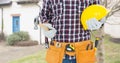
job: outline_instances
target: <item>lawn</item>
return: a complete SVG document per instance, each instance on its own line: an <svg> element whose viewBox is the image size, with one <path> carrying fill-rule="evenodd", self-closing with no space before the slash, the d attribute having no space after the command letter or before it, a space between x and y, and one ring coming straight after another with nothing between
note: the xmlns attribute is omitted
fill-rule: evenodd
<svg viewBox="0 0 120 63"><path fill-rule="evenodd" d="M112 42L108 40L109 38L110 37L106 37L104 44L105 48L105 63L120 63L120 42L119 40L119 44L117 43Z"/></svg>
<svg viewBox="0 0 120 63"><path fill-rule="evenodd" d="M110 41L109 38L111 37L107 36L106 35L104 44L105 48L104 46L105 50L105 63L120 63L120 43L118 44ZM10 63L46 63L45 58L45 56L46 52L45 54L46 50L44 48L43 50L35 54L29 56L23 57L25 58L20 58L20 59L9 62Z"/></svg>
<svg viewBox="0 0 120 63"><path fill-rule="evenodd" d="M11 63L47 63L45 60L45 56L46 52L45 54L46 50L44 49L39 52L35 54L28 56L15 60L8 62Z"/></svg>

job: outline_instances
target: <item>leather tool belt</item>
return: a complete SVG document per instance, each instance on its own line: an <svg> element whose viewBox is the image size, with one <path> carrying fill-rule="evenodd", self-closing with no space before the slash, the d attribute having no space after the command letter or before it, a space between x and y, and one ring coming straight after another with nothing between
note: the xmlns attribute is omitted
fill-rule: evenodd
<svg viewBox="0 0 120 63"><path fill-rule="evenodd" d="M47 63L62 63L63 58L65 54L69 55L70 56L76 56L76 62L79 63L95 63L96 59L95 54L95 49L92 42L89 40L85 41L72 43L66 43L62 42L62 43L54 41L51 43L49 49L47 50L46 59Z"/></svg>

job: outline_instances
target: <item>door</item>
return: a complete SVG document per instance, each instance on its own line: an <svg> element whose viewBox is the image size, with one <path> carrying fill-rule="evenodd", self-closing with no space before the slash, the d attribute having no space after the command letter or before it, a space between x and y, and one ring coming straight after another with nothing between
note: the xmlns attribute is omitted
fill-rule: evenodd
<svg viewBox="0 0 120 63"><path fill-rule="evenodd" d="M20 30L20 17L18 16L13 16L13 32L19 32Z"/></svg>

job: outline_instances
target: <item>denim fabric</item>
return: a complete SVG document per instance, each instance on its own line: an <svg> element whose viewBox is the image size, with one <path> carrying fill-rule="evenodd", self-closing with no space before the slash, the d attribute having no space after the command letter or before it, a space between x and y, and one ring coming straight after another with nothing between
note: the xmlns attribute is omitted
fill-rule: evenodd
<svg viewBox="0 0 120 63"><path fill-rule="evenodd" d="M76 63L76 59L69 59L71 58L67 55L65 55L65 60L64 58L62 63Z"/></svg>

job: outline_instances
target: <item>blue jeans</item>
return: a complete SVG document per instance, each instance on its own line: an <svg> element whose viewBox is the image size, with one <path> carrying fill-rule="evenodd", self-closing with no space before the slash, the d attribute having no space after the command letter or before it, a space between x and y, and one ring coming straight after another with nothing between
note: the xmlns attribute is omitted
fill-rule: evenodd
<svg viewBox="0 0 120 63"><path fill-rule="evenodd" d="M76 63L76 59L69 59L69 56L65 56L65 60L64 58L62 63Z"/></svg>

